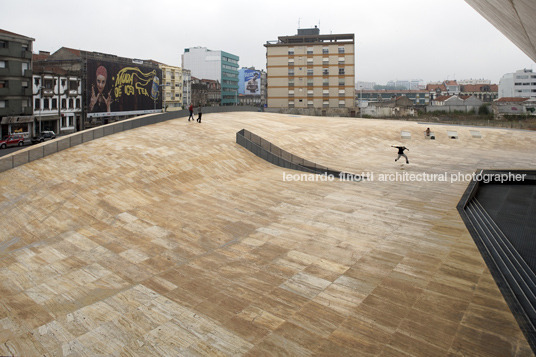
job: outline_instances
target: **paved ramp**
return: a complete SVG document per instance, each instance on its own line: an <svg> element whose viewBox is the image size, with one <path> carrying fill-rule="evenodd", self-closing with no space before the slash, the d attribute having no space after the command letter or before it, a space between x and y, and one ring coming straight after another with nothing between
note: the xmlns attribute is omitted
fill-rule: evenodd
<svg viewBox="0 0 536 357"><path fill-rule="evenodd" d="M179 119L126 131L84 143L0 174L0 355L227 355L334 355L343 356L390 355L403 356L477 355L484 356L533 355L455 207L469 182L382 180L380 175L455 175L472 173L475 168L534 167L534 133L480 128L482 138L474 139L468 128L457 127L458 140L448 139L445 127L404 122L278 115L258 113L207 114L201 124ZM285 180L285 170L266 162L235 143L236 132L244 127L300 157L309 157L353 173L373 173L366 182ZM409 149L410 165L395 163L396 151L390 147L399 141L402 130L415 134L403 142ZM425 140L421 134L428 125L436 134L436 140Z"/></svg>

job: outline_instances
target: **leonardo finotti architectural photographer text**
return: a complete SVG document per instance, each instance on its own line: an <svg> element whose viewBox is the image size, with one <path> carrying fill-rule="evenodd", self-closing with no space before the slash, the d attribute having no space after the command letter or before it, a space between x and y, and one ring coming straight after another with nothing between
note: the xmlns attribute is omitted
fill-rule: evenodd
<svg viewBox="0 0 536 357"><path fill-rule="evenodd" d="M485 183L495 182L499 183L512 182L521 182L525 181L526 174L504 173L483 174L473 173L447 173L447 172L436 174L427 173L423 172L419 173L404 172L388 173L389 174L382 173L376 174L373 172L363 172L359 174L354 174L342 173L338 175L329 174L295 173L289 173L283 172L283 181L329 182L337 180L342 181L368 181L391 182L451 182L449 183L462 182L477 181Z"/></svg>

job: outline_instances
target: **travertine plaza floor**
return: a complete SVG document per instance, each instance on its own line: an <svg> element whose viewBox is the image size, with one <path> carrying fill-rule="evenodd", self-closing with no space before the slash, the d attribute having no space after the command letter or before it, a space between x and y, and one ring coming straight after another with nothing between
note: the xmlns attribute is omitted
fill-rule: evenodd
<svg viewBox="0 0 536 357"><path fill-rule="evenodd" d="M201 125L179 119L115 134L86 143L0 174L0 355L146 356L153 355L206 355L463 356L524 356L533 354L455 208L468 183L461 175L470 174L477 168L506 168L535 169L536 133L501 129L479 129L483 138L472 138L474 128L419 124L412 122L243 113L206 114ZM312 181L264 161L235 143L235 133L244 127L288 151L330 168L355 173L368 173L370 180L362 182ZM397 142L408 146L410 164L395 162ZM423 131L430 126L438 140L424 140ZM448 139L447 131L456 130L460 139ZM412 139L400 139L402 129L411 132Z"/></svg>

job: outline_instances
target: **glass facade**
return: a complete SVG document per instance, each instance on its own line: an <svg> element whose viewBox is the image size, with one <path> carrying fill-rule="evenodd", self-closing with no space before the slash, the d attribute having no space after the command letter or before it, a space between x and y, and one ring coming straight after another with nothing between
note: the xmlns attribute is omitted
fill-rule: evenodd
<svg viewBox="0 0 536 357"><path fill-rule="evenodd" d="M239 57L223 51L221 53L221 103L223 105L238 105L238 91L239 87L238 85L239 77L238 66Z"/></svg>

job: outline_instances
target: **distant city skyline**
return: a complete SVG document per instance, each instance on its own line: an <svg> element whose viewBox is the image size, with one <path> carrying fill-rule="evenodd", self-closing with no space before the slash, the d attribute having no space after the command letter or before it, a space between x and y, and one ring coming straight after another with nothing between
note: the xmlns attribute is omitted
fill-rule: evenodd
<svg viewBox="0 0 536 357"><path fill-rule="evenodd" d="M137 0L126 2L107 2L96 0L82 12L68 0L51 0L47 2L22 0L3 2L0 23L2 29L34 38L34 53L40 50L52 52L65 47L112 54L123 57L155 60L172 66L181 66L181 55L186 48L199 46L234 53L240 57L239 66L266 70L266 42L277 40L278 36L295 35L298 28L319 27L321 34L338 33L354 33L356 40L356 81L386 83L391 80L419 78L426 82L434 82L451 79L485 78L496 84L504 74L527 68L532 70L535 63L463 0L379 0L372 2L361 0L351 2L336 0L328 4L311 1L284 2L280 0L264 1L253 4L239 0L222 3L215 0L179 3L156 0L150 3L155 15L148 17L147 3Z"/></svg>

